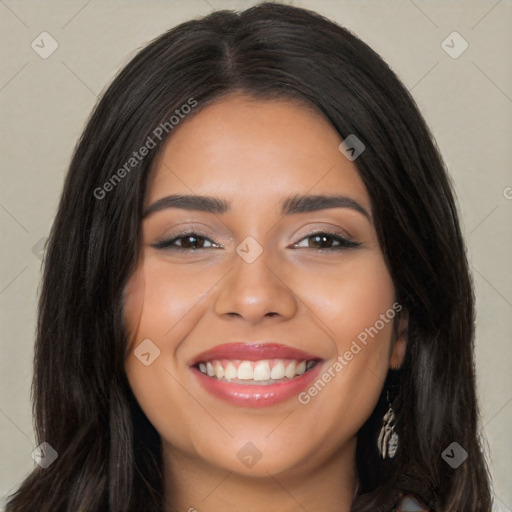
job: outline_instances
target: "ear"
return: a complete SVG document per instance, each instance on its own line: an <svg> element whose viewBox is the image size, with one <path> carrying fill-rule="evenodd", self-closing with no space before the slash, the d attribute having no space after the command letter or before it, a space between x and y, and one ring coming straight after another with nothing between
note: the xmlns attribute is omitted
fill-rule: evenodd
<svg viewBox="0 0 512 512"><path fill-rule="evenodd" d="M404 308L399 314L398 317L395 321L396 322L394 332L395 339L392 345L389 364L390 369L398 369L402 366L406 351L407 342L408 315Z"/></svg>

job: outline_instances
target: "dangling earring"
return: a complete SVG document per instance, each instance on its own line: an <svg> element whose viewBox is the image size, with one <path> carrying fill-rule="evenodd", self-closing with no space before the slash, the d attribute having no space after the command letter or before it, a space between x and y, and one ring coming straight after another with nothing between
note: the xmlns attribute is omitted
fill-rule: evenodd
<svg viewBox="0 0 512 512"><path fill-rule="evenodd" d="M377 445L380 454L383 459L389 458L390 459L394 458L398 447L398 443L399 439L394 427L396 419L394 411L393 411L389 397L389 390L387 393L387 400L389 404L389 408L383 419L383 424L378 438Z"/></svg>

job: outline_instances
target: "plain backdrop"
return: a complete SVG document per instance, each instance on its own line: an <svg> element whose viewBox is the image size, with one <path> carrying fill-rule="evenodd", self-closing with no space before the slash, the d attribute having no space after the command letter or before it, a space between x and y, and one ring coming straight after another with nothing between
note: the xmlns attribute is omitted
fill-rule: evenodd
<svg viewBox="0 0 512 512"><path fill-rule="evenodd" d="M35 465L30 455L35 448L30 399L36 307L41 275L41 249L54 217L71 154L92 108L117 71L147 42L180 22L221 9L244 9L258 2L218 0L162 1L37 1L0 0L0 22L3 36L0 73L1 149L0 225L2 246L0 280L1 331L0 346L0 498L3 507L6 497ZM413 94L439 146L454 183L475 284L477 300L477 334L476 361L483 434L488 443L488 456L495 484L496 511L512 511L512 452L509 429L512 422L512 334L512 278L510 268L512 249L512 146L510 142L512 114L512 1L424 1L416 0L372 1L296 0L284 2L318 11L354 32L384 58Z"/></svg>

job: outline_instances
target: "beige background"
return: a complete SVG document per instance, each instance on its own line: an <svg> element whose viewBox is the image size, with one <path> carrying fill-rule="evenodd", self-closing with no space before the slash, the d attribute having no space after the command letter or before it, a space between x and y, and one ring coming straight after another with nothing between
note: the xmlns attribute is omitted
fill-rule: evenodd
<svg viewBox="0 0 512 512"><path fill-rule="evenodd" d="M30 452L35 448L30 405L34 329L41 260L37 254L38 242L48 235L73 147L96 100L119 68L146 42L182 21L224 8L242 9L257 2L248 1L209 0L175 1L30 1L0 0L0 22L3 36L0 99L2 122L1 152L0 223L2 246L0 280L1 330L0 393L0 503L34 465ZM430 126L453 177L476 286L477 302L477 367L483 431L489 443L489 458L495 483L496 511L512 511L512 474L510 428L512 421L512 392L510 367L512 360L512 279L510 268L512 249L512 147L510 143L512 114L512 2L508 0L453 2L411 0L375 1L294 0L285 3L314 9L347 27L381 54L412 92ZM444 51L440 43L455 30L469 43L468 49L455 60ZM44 60L31 47L31 43L45 30L58 42L58 49Z"/></svg>

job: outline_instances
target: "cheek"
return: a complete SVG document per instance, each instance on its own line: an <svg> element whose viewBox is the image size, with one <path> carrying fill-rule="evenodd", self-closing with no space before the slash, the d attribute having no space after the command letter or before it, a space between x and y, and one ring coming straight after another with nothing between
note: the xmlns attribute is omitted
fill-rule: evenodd
<svg viewBox="0 0 512 512"><path fill-rule="evenodd" d="M189 434L187 425L198 423L204 412L191 398L187 390L187 382L182 382L182 376L177 374L180 342L193 328L204 311L204 295L216 282L214 278L206 272L198 272L185 265L178 271L175 266L147 255L144 260L125 287L123 317L129 340L129 347L125 361L125 369L130 386L141 408L162 437L172 440L175 446L185 449L189 448ZM146 339L151 340L150 350L150 364L146 366L135 355L138 346Z"/></svg>
<svg viewBox="0 0 512 512"><path fill-rule="evenodd" d="M196 316L201 308L201 299L204 292L204 286L199 286L198 277L194 280L185 270L177 272L175 267L147 256L128 282L124 292L124 322L129 338L129 349L125 363L126 369L135 375L139 375L140 366L145 367L136 356L138 346L145 340L151 340L150 348L154 347L154 354L159 354L148 367L152 368L164 365L168 367L174 363L176 350L187 331L196 320ZM150 386L152 380L156 380L157 372L145 372L145 385Z"/></svg>
<svg viewBox="0 0 512 512"><path fill-rule="evenodd" d="M309 401L306 407L311 415L327 419L326 426L336 440L341 428L347 436L355 434L372 412L379 398L388 371L395 311L394 305L394 287L388 271L380 255L367 253L358 255L332 273L328 272L309 282L317 284L302 290L309 299L309 304L323 322L325 331L330 337L336 351L320 378L303 396L303 403Z"/></svg>
<svg viewBox="0 0 512 512"><path fill-rule="evenodd" d="M325 328L340 350L353 339L370 327L374 325L377 320L391 308L394 302L394 286L386 266L380 254L372 251L354 253L341 264L320 270L301 284L299 280L297 284L301 294L323 322ZM383 329L379 321L384 339L389 337L392 322L387 322Z"/></svg>
<svg viewBox="0 0 512 512"><path fill-rule="evenodd" d="M176 333L189 324L197 310L201 309L201 302L207 290L215 284L215 280L205 272L199 272L185 265L178 269L167 262L146 255L143 263L131 278L125 289L124 320L132 343L140 342L144 338L154 339L155 343L159 344L161 350L169 350L180 341Z"/></svg>
<svg viewBox="0 0 512 512"><path fill-rule="evenodd" d="M395 311L393 307L395 294L392 280L380 254L368 254L366 258L361 258L349 271L344 274L339 295L338 306L339 315L334 321L334 331L339 334L337 341L338 351L350 365L352 371L356 372L362 382L371 381L382 384L388 371Z"/></svg>

